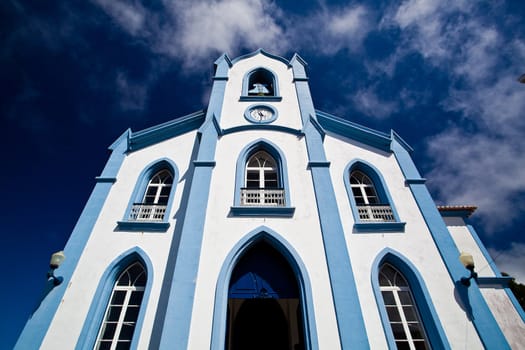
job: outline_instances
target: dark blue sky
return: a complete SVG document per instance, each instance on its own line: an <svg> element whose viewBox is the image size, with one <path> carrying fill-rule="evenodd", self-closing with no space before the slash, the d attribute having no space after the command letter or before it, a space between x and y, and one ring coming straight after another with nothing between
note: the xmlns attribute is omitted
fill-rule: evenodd
<svg viewBox="0 0 525 350"><path fill-rule="evenodd" d="M71 1L23 1L9 0L0 2L0 116L5 134L0 140L3 164L0 183L2 223L0 235L8 263L0 298L4 314L0 326L1 347L10 349L42 293L50 253L62 249L107 159L107 147L127 128L137 131L205 108L211 83L212 63L223 52L233 57L261 48L289 59L297 51L308 63L311 88L316 108L382 131L396 130L415 149L414 158L439 204L472 204L480 206L472 220L500 268L525 282L525 213L525 86L515 80L525 72L525 3L521 1L380 1L313 1L307 2L250 0L190 1L133 1L111 0Z"/></svg>

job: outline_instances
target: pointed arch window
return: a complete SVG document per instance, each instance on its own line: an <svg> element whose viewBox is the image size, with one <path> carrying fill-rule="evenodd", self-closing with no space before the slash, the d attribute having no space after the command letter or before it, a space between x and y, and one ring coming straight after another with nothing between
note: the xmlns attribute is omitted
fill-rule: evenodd
<svg viewBox="0 0 525 350"><path fill-rule="evenodd" d="M391 222L395 221L392 209L389 203L381 203L374 184L372 180L366 174L359 170L353 170L350 175L350 183L354 199L358 210L359 218L362 221L375 222Z"/></svg>
<svg viewBox="0 0 525 350"><path fill-rule="evenodd" d="M114 285L109 302L104 316L104 320L99 331L95 347L96 350L102 350L129 349L132 341L144 293L147 280L146 271L143 265L139 262L134 262L125 269L120 275Z"/></svg>
<svg viewBox="0 0 525 350"><path fill-rule="evenodd" d="M158 232L165 232L169 226L169 213L174 201L175 191L178 178L178 170L175 164L170 160L166 158L154 162L144 169L139 176L124 215L124 219L118 222L117 230L125 231Z"/></svg>
<svg viewBox="0 0 525 350"><path fill-rule="evenodd" d="M413 297L411 289L404 276L395 268L391 264L384 263L379 272L379 284L391 329L397 349L408 349L413 350L426 349L430 349L421 318Z"/></svg>
<svg viewBox="0 0 525 350"><path fill-rule="evenodd" d="M243 86L242 90L241 101L250 101L261 100L280 101L280 99L277 78L275 74L268 69L260 67L253 70L246 74L243 81Z"/></svg>
<svg viewBox="0 0 525 350"><path fill-rule="evenodd" d="M134 203L130 215L130 220L147 221L162 221L164 218L173 182L173 176L169 170L163 169L154 175L149 182L143 197L142 202Z"/></svg>
<svg viewBox="0 0 525 350"><path fill-rule="evenodd" d="M258 140L244 147L237 160L236 169L234 198L234 203L231 209L231 214L235 216L262 216L267 217L272 216L289 217L293 216L295 208L291 206L290 191L288 181L286 159L280 149L268 140Z"/></svg>
<svg viewBox="0 0 525 350"><path fill-rule="evenodd" d="M354 228L355 232L399 232L404 230L405 223L400 221L384 181L380 173L372 166L362 161L357 160L348 165L344 173L344 180L355 221Z"/></svg>
<svg viewBox="0 0 525 350"><path fill-rule="evenodd" d="M274 158L266 151L261 150L254 153L248 160L246 164L245 175L245 185L241 190L241 205L250 206L250 205L261 206L285 206L285 201L284 190L280 184L278 164Z"/></svg>

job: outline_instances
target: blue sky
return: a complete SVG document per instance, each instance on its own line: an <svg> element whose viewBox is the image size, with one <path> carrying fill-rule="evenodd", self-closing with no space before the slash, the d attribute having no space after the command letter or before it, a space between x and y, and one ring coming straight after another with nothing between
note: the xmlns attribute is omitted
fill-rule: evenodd
<svg viewBox="0 0 525 350"><path fill-rule="evenodd" d="M222 52L234 57L261 48L289 59L296 51L307 61L313 98L316 108L382 131L395 130L415 149L414 158L438 204L473 204L479 207L472 220L500 268L525 283L525 154L525 86L516 80L525 70L525 3L521 1L435 1L427 0L351 2L345 1L268 1L260 0L124 1L120 0L60 1L23 1L9 0L0 2L0 113L4 134L0 140L3 162L0 185L2 222L0 238L8 263L0 298L4 315L0 325L0 347L11 348L42 292L50 253L62 249L107 159L107 147L128 127L135 131L205 108L211 85L212 63Z"/></svg>

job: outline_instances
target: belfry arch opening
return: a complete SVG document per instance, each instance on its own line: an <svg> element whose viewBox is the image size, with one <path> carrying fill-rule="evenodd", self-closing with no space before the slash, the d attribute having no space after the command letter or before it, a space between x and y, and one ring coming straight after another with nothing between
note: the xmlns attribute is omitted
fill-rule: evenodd
<svg viewBox="0 0 525 350"><path fill-rule="evenodd" d="M228 298L227 329L224 349L231 350L249 349L256 350L268 349L279 350L305 350L304 341L303 309L297 278L285 257L267 242L261 241L255 244L246 251L239 260L232 272L229 284Z"/></svg>

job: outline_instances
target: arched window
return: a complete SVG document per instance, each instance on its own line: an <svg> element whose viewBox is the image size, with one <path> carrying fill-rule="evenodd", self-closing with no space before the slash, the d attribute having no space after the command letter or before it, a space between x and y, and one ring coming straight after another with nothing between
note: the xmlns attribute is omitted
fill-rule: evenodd
<svg viewBox="0 0 525 350"><path fill-rule="evenodd" d="M249 77L248 82L248 96L275 96L274 79L273 74L265 69L261 68L252 72Z"/></svg>
<svg viewBox="0 0 525 350"><path fill-rule="evenodd" d="M352 194L358 211L359 220L365 222L392 222L396 221L391 207L386 199L380 199L374 183L369 176L360 170L353 170L350 174L350 185L352 190Z"/></svg>
<svg viewBox="0 0 525 350"><path fill-rule="evenodd" d="M140 262L134 262L123 271L118 278L115 284L104 316L104 320L100 328L97 338L95 349L102 350L128 349L130 348L144 293L147 279L145 268Z"/></svg>
<svg viewBox="0 0 525 350"><path fill-rule="evenodd" d="M240 100L243 101L259 101L263 100L268 101L280 101L283 99L279 95L279 90L277 76L268 69L260 67L248 72L243 79L242 92Z"/></svg>
<svg viewBox="0 0 525 350"><path fill-rule="evenodd" d="M413 350L426 349L430 349L421 319L420 315L414 301L410 287L405 278L398 270L388 263L386 263L381 266L378 277L380 289L397 349L408 349Z"/></svg>
<svg viewBox="0 0 525 350"><path fill-rule="evenodd" d="M173 183L173 174L167 169L162 169L153 175L149 181L143 196L141 202L134 203L130 213L130 220L143 221L163 221L168 203Z"/></svg>
<svg viewBox="0 0 525 350"><path fill-rule="evenodd" d="M284 190L280 184L278 163L269 153L263 150L258 150L250 157L246 163L244 187L241 190L241 205L285 206L285 201Z"/></svg>

